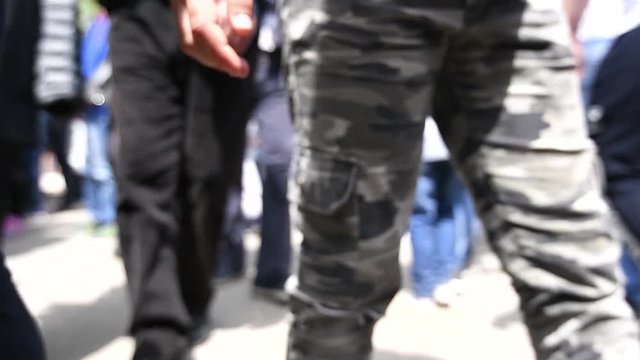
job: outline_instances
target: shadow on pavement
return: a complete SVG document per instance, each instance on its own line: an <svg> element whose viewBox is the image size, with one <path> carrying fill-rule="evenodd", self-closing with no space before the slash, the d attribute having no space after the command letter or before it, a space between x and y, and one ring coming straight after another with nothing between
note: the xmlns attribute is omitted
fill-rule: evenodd
<svg viewBox="0 0 640 360"><path fill-rule="evenodd" d="M243 279L235 282L225 284L218 287L218 293L212 305L211 312L213 315L213 322L214 328L223 329L235 328L242 326L249 326L257 328L264 327L280 322L288 314L289 310L287 306L273 304L264 300L255 297L252 291L251 281L248 279Z"/></svg>
<svg viewBox="0 0 640 360"><path fill-rule="evenodd" d="M85 221L85 214L76 212L68 212L50 215L45 215L28 221L26 230L22 233L5 239L4 249L6 256L20 255L42 247L48 246L60 241L66 240L88 229L88 220Z"/></svg>
<svg viewBox="0 0 640 360"><path fill-rule="evenodd" d="M126 333L128 314L128 308L126 304L126 295L124 286L113 289L91 304L80 304L58 305L51 308L45 313L38 317L41 326L49 360L79 360L103 347L116 338Z"/></svg>
<svg viewBox="0 0 640 360"><path fill-rule="evenodd" d="M509 312L498 314L492 322L493 326L500 329L504 329L514 325L522 324L522 319L521 315L519 311L515 311L513 312Z"/></svg>

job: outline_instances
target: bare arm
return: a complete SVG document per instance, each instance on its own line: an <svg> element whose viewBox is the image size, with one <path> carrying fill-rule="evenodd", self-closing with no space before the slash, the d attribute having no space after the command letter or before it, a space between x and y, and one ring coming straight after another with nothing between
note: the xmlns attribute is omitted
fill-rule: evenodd
<svg viewBox="0 0 640 360"><path fill-rule="evenodd" d="M575 38L577 33L579 24L585 9L589 1L590 0L563 0L564 8L569 20L570 29L573 37Z"/></svg>
<svg viewBox="0 0 640 360"><path fill-rule="evenodd" d="M581 45L577 38L577 34L580 22L585 9L589 1L590 0L563 0L564 9L568 18L571 35L571 49L576 60L576 65L579 73L582 73L582 64L583 58Z"/></svg>
<svg viewBox="0 0 640 360"><path fill-rule="evenodd" d="M244 78L249 74L249 67L242 55L250 43L254 32L255 24L253 16L253 0L171 0L172 7L177 19L180 39L183 51L204 65L229 74L231 76Z"/></svg>

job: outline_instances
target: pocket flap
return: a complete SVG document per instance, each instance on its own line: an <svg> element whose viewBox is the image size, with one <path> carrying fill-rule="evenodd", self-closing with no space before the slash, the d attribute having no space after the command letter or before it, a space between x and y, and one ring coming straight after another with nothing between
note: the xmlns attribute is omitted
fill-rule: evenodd
<svg viewBox="0 0 640 360"><path fill-rule="evenodd" d="M355 186L356 176L356 164L352 161L336 157L335 155L326 153L319 153L315 151L303 150L297 157L293 170L293 182L290 195L290 200L302 208L326 215L332 215L347 202Z"/></svg>

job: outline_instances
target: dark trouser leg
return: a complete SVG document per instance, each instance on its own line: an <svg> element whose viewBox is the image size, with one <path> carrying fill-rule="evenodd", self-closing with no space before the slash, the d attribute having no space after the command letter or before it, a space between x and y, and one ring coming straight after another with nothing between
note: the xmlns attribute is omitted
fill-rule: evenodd
<svg viewBox="0 0 640 360"><path fill-rule="evenodd" d="M115 94L114 113L119 132L119 158L116 162L118 190L118 220L123 257L133 304L131 327L132 334L138 337L159 329L172 334L175 338L184 337L192 321L182 295L178 272L177 248L181 239L179 217L181 208L179 186L184 144L183 93L184 73L190 66L184 57L179 54L173 17L167 6L155 1L140 1L136 5L116 13L113 19L111 47L114 70L114 89Z"/></svg>
<svg viewBox="0 0 640 360"><path fill-rule="evenodd" d="M640 49L637 45L640 40L640 26L617 39L602 63L594 85L591 106L600 108L602 117L595 122L593 138L598 146L604 167L607 180L606 191L620 217L635 239L640 241L640 224L637 220L637 214L640 207L640 134L638 127L638 115L640 111L640 104L637 100L640 96L640 84L635 78L630 79L628 74L640 72ZM634 252L638 253L639 244L629 244L634 248Z"/></svg>
<svg viewBox="0 0 640 360"><path fill-rule="evenodd" d="M21 299L11 279L11 275L5 264L5 256L0 249L0 359L25 360L45 360L44 348L40 334L36 324ZM21 147L8 144L0 144L0 225L10 210L11 175L21 167ZM0 232L0 247L2 242L3 234Z"/></svg>
<svg viewBox="0 0 640 360"><path fill-rule="evenodd" d="M257 265L258 269L255 284L262 287L283 288L286 280L290 273L291 250L290 237L290 225L289 205L287 197L289 166L292 154L293 132L293 126L290 115L290 109L281 64L281 52L270 53L260 52L256 66L256 77L259 94L259 99L253 116L259 125L260 151L257 161L263 186L263 214L261 232L262 241Z"/></svg>
<svg viewBox="0 0 640 360"><path fill-rule="evenodd" d="M48 124L48 132L49 146L54 153L61 168L67 188L67 192L59 209L63 210L74 203L81 200L81 180L79 175L72 169L67 160L69 141L69 119L60 119L49 115Z"/></svg>
<svg viewBox="0 0 640 360"><path fill-rule="evenodd" d="M10 272L5 266L4 255L0 250L0 359L25 360L45 360L44 348L40 334L36 324L26 308L12 282Z"/></svg>
<svg viewBox="0 0 640 360"><path fill-rule="evenodd" d="M263 212L261 232L262 243L260 249L257 267L258 269L255 284L259 286L273 288L283 288L286 280L289 275L291 254L290 229L289 204L287 198L287 188L289 164L260 164L260 171L263 187Z"/></svg>
<svg viewBox="0 0 640 360"><path fill-rule="evenodd" d="M156 1L144 0L116 14L112 31L115 95L114 111L119 133L119 157L116 174L119 180L119 219L123 254L133 300L132 332L137 335L159 328L183 337L192 324L192 316L205 316L212 293L211 279L228 186L239 177L244 146L244 127L250 106L247 81L236 80L194 64L179 52L174 19L168 6Z"/></svg>
<svg viewBox="0 0 640 360"><path fill-rule="evenodd" d="M628 232L622 232L624 238L629 240L627 251L634 256L625 255L623 261L628 283L627 287L628 291L627 298L637 311L640 307L639 297L640 289L633 288L629 285L637 285L639 276L637 267L632 262L640 263L640 222L636 219L640 206L640 131L637 126L640 105L637 100L640 96L640 82L634 78L629 78L629 74L637 73L640 69L640 50L637 45L640 40L640 26L617 39L604 59L596 77L590 106L600 108L601 119L592 119L595 140L604 164L606 179L606 193Z"/></svg>
<svg viewBox="0 0 640 360"><path fill-rule="evenodd" d="M185 143L185 173L183 177L183 185L189 196L184 204L185 211L184 220L189 219L189 224L184 227L185 234L180 249L180 272L185 300L192 315L202 315L206 310L211 294L204 296L201 288L206 287L212 291L211 280L217 265L218 250L223 233L223 226L229 189L240 184L245 144L245 128L252 105L253 97L251 81L235 79L196 65L190 78L187 91Z"/></svg>

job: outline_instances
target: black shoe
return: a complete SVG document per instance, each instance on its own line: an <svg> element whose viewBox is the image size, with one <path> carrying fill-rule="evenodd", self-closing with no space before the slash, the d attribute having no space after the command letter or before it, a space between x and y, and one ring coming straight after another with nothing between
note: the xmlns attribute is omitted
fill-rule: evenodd
<svg viewBox="0 0 640 360"><path fill-rule="evenodd" d="M186 338L170 331L154 329L152 330L146 330L136 335L136 348L133 356L133 360L191 360L191 347Z"/></svg>
<svg viewBox="0 0 640 360"><path fill-rule="evenodd" d="M192 324L188 334L188 339L191 346L198 345L206 341L209 337L213 327L208 315L198 316L193 317Z"/></svg>

